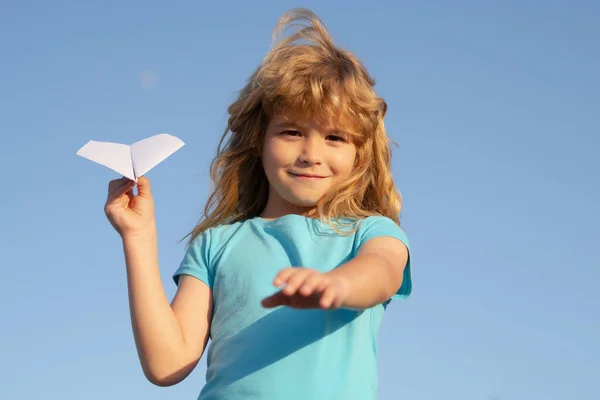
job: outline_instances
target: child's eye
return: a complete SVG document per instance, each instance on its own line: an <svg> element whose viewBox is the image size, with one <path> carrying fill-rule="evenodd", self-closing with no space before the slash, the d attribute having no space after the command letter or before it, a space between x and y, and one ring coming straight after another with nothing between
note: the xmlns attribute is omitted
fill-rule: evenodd
<svg viewBox="0 0 600 400"><path fill-rule="evenodd" d="M327 135L327 140L329 140L337 142L345 142L345 138L341 136L337 135L329 135L328 137Z"/></svg>
<svg viewBox="0 0 600 400"><path fill-rule="evenodd" d="M301 133L297 131L293 130L288 130L281 133L281 134L285 136L292 136L296 137L301 135Z"/></svg>

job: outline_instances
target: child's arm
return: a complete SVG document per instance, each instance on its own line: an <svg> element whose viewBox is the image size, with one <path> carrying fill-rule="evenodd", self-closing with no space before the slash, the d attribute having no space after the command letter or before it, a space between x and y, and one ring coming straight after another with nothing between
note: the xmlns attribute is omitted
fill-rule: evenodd
<svg viewBox="0 0 600 400"><path fill-rule="evenodd" d="M201 357L207 342L212 310L212 300L210 290L205 284L194 278L181 277L179 288L171 305L168 301L161 279L158 262L157 237L153 201L149 181L141 176L138 181L138 196L133 195L133 183L127 179L112 181L110 185L105 210L108 219L121 236L125 256L131 319L134 337L143 372L150 382L160 386L168 386L180 382L191 372Z"/></svg>
<svg viewBox="0 0 600 400"><path fill-rule="evenodd" d="M181 277L179 287L171 305L167 300L161 278L157 258L156 230L133 237L123 237L123 245L126 261L131 321L138 354L143 371L148 380L157 386L171 386L185 379L192 371L200 359L207 343L212 309L212 300L210 290L205 284L197 279L186 276Z"/></svg>
<svg viewBox="0 0 600 400"><path fill-rule="evenodd" d="M362 309L369 308L386 301L401 288L405 268L408 260L408 249L401 241L391 237L378 237L368 241L362 246L357 256L343 265L327 273L322 273L312 269L292 267L281 270L274 279L274 285L278 287L283 286L282 290L266 298L261 303L266 307L288 306L296 308L345 308Z"/></svg>
<svg viewBox="0 0 600 400"><path fill-rule="evenodd" d="M403 275L408 258L408 250L402 242L394 238L388 237L377 237L366 242L361 248L357 256L343 265L326 274L335 279L346 281L349 288L341 307L364 309L371 307L386 301L394 295L402 285Z"/></svg>

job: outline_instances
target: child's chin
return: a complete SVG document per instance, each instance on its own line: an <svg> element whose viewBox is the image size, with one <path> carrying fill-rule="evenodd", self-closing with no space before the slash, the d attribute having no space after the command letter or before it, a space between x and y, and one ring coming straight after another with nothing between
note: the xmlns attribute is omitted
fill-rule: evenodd
<svg viewBox="0 0 600 400"><path fill-rule="evenodd" d="M309 208L316 207L316 206L318 202L319 198L312 197L298 196L294 196L294 198L290 200L294 205L298 207Z"/></svg>

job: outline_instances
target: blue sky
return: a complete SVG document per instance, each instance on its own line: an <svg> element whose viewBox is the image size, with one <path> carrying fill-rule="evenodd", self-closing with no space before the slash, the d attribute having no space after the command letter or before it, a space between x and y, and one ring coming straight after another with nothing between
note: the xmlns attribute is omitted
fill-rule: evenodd
<svg viewBox="0 0 600 400"><path fill-rule="evenodd" d="M166 131L180 137L187 145L149 173L156 199L160 265L168 297L176 292L171 276L183 256L184 243L179 241L197 221L208 192L207 168L226 122L226 107L268 50L273 26L283 11L296 6L310 7L323 19L338 44L357 53L377 80L378 91L388 102L387 128L398 145L393 154L393 172L404 198L403 224L413 245L414 291L411 299L390 305L379 335L380 400L516 400L593 399L599 391L600 331L599 192L600 26L600 4L592 1L475 1L287 2L255 2L129 1L80 2L72 1L4 3L0 11L0 105L2 126L0 220L0 334L0 386L6 399L195 399L204 382L205 358L187 380L171 388L158 388L145 381L138 362L130 325L121 241L102 214L107 183L117 175L74 154L88 139L129 143Z"/></svg>

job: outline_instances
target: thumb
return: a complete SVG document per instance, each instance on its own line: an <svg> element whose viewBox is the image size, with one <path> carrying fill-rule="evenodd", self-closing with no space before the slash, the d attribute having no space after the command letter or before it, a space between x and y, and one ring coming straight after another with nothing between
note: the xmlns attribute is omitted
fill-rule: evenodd
<svg viewBox="0 0 600 400"><path fill-rule="evenodd" d="M145 198L151 198L152 196L151 187L149 179L144 176L140 176L137 181L138 191L138 195Z"/></svg>

